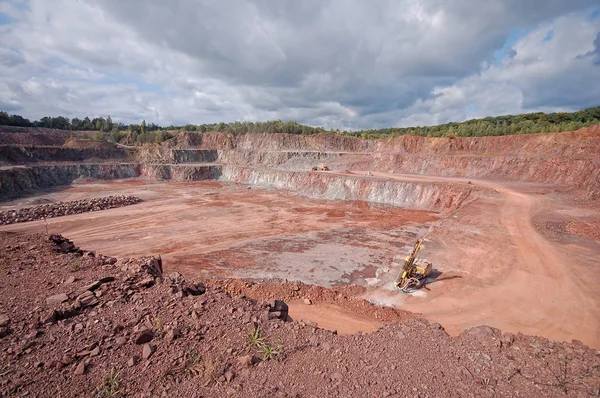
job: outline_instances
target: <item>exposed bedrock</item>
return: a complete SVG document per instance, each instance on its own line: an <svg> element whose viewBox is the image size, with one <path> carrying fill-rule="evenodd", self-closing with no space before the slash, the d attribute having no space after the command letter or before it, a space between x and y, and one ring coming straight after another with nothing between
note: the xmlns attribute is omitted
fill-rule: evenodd
<svg viewBox="0 0 600 398"><path fill-rule="evenodd" d="M98 159L124 160L131 152L123 148L80 148L58 147L41 147L0 145L0 161L11 163L57 162L65 161L66 162L77 162Z"/></svg>
<svg viewBox="0 0 600 398"><path fill-rule="evenodd" d="M140 174L139 165L135 164L68 164L66 165L38 165L5 167L0 169L0 200L17 197L33 193L39 190L44 189L71 184L75 180L79 178L86 178L104 180L131 178L137 177Z"/></svg>
<svg viewBox="0 0 600 398"><path fill-rule="evenodd" d="M216 161L228 165L256 167L298 171L308 170L314 165L324 164L333 169L367 170L388 172L392 169L395 173L416 174L438 176L457 177L552 184L570 186L585 190L591 199L600 197L600 155L576 158L567 156L563 157L507 156L410 154L297 151L266 151L219 150Z"/></svg>
<svg viewBox="0 0 600 398"><path fill-rule="evenodd" d="M195 149L172 149L172 156L173 162L178 164L185 163L209 163L216 162L219 158L218 150Z"/></svg>
<svg viewBox="0 0 600 398"><path fill-rule="evenodd" d="M328 133L307 136L286 134L260 133L235 134L219 132L202 133L186 132L176 139L175 146L179 148L230 149L261 151L306 151L351 152L380 152L402 154L418 153L423 154L478 154L516 156L532 156L538 154L547 157L573 157L588 156L595 153L600 145L600 124L573 132L542 134L450 138L431 138L415 136L400 136L387 139L373 140L365 140Z"/></svg>
<svg viewBox="0 0 600 398"><path fill-rule="evenodd" d="M0 199L4 200L36 192L42 189L71 184L75 180L83 178L105 180L143 177L151 180L185 182L189 181L218 180L293 191L309 197L332 200L356 200L401 206L408 208L436 211L452 210L475 197L477 190L473 187L461 184L423 183L378 180L359 176L345 176L323 173L311 173L307 171L292 171L232 166L207 165L109 164L77 164L73 165L60 165L18 166L0 169Z"/></svg>
<svg viewBox="0 0 600 398"><path fill-rule="evenodd" d="M400 206L411 209L429 210L436 211L453 210L466 202L475 198L477 190L473 187L460 184L430 183L407 182L378 180L356 176L345 176L323 173L313 173L305 171L292 171L248 168L233 166L223 166L221 179L225 181L237 182L271 188L291 190L310 197L331 200L356 200Z"/></svg>
<svg viewBox="0 0 600 398"><path fill-rule="evenodd" d="M346 165L350 159L358 155L357 154L338 152L306 151L260 151L238 150L218 150L218 162L225 164L267 167L275 167L290 170L302 170L309 169L313 166L319 164L326 164L330 165L337 164L342 164Z"/></svg>
<svg viewBox="0 0 600 398"><path fill-rule="evenodd" d="M16 166L0 168L0 201L33 193L40 190L60 186L69 185L75 180L83 178L88 179L109 180L142 177L160 181L169 180L178 182L191 181L214 180L221 178L221 166L216 166L199 164L195 165L121 164L76 164Z"/></svg>
<svg viewBox="0 0 600 398"><path fill-rule="evenodd" d="M546 158L505 156L470 156L406 155L375 154L371 169L384 171L393 170L397 173L418 174L437 176L460 177L483 179L541 183L571 186L585 190L591 199L600 197L600 156L578 159L566 157Z"/></svg>
<svg viewBox="0 0 600 398"><path fill-rule="evenodd" d="M155 180L164 181L168 180L177 182L214 180L221 178L221 166L213 165L204 165L200 164L194 165L169 165L147 164L145 165L140 165L140 175Z"/></svg>

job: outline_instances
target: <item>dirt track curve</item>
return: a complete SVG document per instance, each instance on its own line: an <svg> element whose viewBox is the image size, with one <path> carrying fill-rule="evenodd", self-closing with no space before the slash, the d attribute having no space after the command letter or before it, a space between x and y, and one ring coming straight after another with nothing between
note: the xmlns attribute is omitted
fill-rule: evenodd
<svg viewBox="0 0 600 398"><path fill-rule="evenodd" d="M578 248L571 245L562 245L557 251L557 243L550 242L540 235L531 222L535 214L552 207L551 203L542 197L517 191L497 182L459 178L406 175L372 172L373 178L422 181L439 181L471 184L493 190L499 194L500 200L496 213L494 208L480 215L482 224L499 222L501 226L495 233L483 236L478 241L461 239L462 245L458 243L456 237L446 233L445 225L433 229L429 240L433 243L434 263L444 267L443 272L459 272L463 275L461 285L432 284L430 288L431 294L417 294L411 297L393 300L393 296L380 290L368 293L370 297L387 296L399 307L422 313L444 324L450 332L458 333L476 320L480 323L490 325L509 331L537 334L556 340L569 340L576 338L592 346L600 347L600 307L596 288L600 281L595 271L598 252L582 257L577 255ZM461 256L465 246L472 245L470 251L477 251L479 255ZM496 269L492 276L485 275L486 269ZM497 255L499 246L503 248L501 257ZM455 264L446 259L459 258Z"/></svg>

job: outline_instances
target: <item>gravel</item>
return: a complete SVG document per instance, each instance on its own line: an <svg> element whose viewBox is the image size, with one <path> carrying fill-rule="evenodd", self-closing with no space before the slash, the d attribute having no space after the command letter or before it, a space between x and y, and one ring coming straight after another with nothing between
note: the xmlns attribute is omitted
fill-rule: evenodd
<svg viewBox="0 0 600 398"><path fill-rule="evenodd" d="M46 204L14 210L0 212L0 225L6 225L16 223L39 220L43 219L103 210L137 204L143 200L135 196L123 195L112 196L82 200Z"/></svg>

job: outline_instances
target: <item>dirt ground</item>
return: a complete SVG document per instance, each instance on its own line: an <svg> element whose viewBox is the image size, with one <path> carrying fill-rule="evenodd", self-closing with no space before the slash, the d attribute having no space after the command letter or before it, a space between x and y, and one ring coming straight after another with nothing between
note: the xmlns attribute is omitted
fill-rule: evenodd
<svg viewBox="0 0 600 398"><path fill-rule="evenodd" d="M571 233L566 227L557 240L548 239L545 221L559 219L591 226L600 216L598 209L580 207L546 185L515 184L441 177L409 176L374 172L371 178L468 184L485 188L487 193L450 215L350 202L315 200L289 193L218 182L164 183L139 180L96 182L21 200L20 205L42 201L71 200L115 194L137 195L145 201L135 206L48 220L48 229L72 238L84 247L120 257L161 254L166 268L197 277L296 280L315 285L328 286L355 284L365 289L359 295L377 303L421 314L444 326L449 333L457 334L470 327L485 324L507 331L538 335L561 341L579 340L593 347L600 347L600 297L597 293L600 277L600 242L589 237ZM434 263L434 276L424 288L411 295L400 294L391 287L402 260L418 237L426 237L420 256ZM353 319L350 331L375 329L381 322L372 316L358 316L331 303L324 303L308 308L292 301L291 312L332 329L339 329ZM46 228L43 221L0 227L5 231L40 232ZM14 207L16 203L10 202L0 207Z"/></svg>
<svg viewBox="0 0 600 398"><path fill-rule="evenodd" d="M471 329L457 337L449 336L440 325L415 317L387 324L368 334L341 335L284 315L284 303L250 299L241 290L288 298L298 295L318 300L336 300L346 311L359 303L377 313L383 311L366 302L342 296L362 289L354 286L325 289L296 282L283 284L222 281L226 290L207 281L206 286L175 273L161 274L155 259L102 258L90 255L85 248L83 257L51 242L45 234L20 234L0 232L0 358L0 396L75 397L463 397L591 397L600 394L600 352L578 342L556 343L543 338L501 332L485 326ZM391 316L393 311L389 307L382 315Z"/></svg>

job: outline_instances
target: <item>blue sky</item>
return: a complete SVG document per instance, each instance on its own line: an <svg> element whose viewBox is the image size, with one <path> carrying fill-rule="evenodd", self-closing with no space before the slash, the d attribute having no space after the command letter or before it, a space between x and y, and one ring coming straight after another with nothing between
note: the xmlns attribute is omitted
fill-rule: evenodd
<svg viewBox="0 0 600 398"><path fill-rule="evenodd" d="M210 123L223 121L283 119L332 128L354 129L435 124L493 115L543 111L570 111L600 104L600 87L589 83L600 79L600 38L600 10L596 0L509 0L498 2L463 0L441 3L431 0L382 0L376 3L359 0L306 0L302 2L237 1L137 0L84 0L76 2L69 0L0 0L0 108L35 119L48 115L80 116L106 116L127 123L145 120L162 124Z"/></svg>

